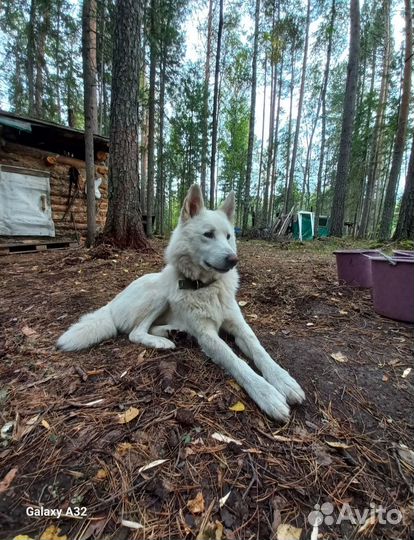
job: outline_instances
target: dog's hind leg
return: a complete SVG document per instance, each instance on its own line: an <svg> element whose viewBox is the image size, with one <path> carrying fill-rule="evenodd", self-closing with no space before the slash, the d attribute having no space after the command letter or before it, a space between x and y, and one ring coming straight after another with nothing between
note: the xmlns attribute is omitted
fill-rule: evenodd
<svg viewBox="0 0 414 540"><path fill-rule="evenodd" d="M135 343L139 343L147 347L162 349L174 349L175 345L173 342L162 335L156 335L149 332L151 327L156 319L160 316L165 309L166 305L166 301L152 308L146 316L129 334L129 340Z"/></svg>
<svg viewBox="0 0 414 540"><path fill-rule="evenodd" d="M267 381L285 396L286 400L291 404L300 403L305 399L305 394L300 386L293 377L275 361L270 356L260 343L253 331L244 319L239 307L235 300L230 310L225 312L225 319L223 325L223 329L235 337L236 343L243 353L248 357L252 359Z"/></svg>
<svg viewBox="0 0 414 540"><path fill-rule="evenodd" d="M289 417L289 408L284 397L275 387L270 384L262 377L252 370L250 366L236 355L232 350L218 335L214 327L207 321L202 320L187 330L196 338L205 354L211 358L214 362L226 370L239 383L262 410L268 415L276 420L287 421Z"/></svg>

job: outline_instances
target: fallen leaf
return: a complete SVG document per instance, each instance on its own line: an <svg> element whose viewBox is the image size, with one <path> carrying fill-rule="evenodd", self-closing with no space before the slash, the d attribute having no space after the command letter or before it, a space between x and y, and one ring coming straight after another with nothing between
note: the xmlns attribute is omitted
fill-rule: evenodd
<svg viewBox="0 0 414 540"><path fill-rule="evenodd" d="M401 459L404 465L412 472L414 472L414 452L405 445L401 444L399 445L398 452L399 456Z"/></svg>
<svg viewBox="0 0 414 540"><path fill-rule="evenodd" d="M0 494L5 492L6 491L7 491L14 479L18 471L18 467L14 467L8 472L0 483Z"/></svg>
<svg viewBox="0 0 414 540"><path fill-rule="evenodd" d="M145 527L140 523L122 519L121 521L121 525L128 528L138 530L138 529L142 529Z"/></svg>
<svg viewBox="0 0 414 540"><path fill-rule="evenodd" d="M226 503L231 493L231 489L228 493L219 499L219 507L222 508Z"/></svg>
<svg viewBox="0 0 414 540"><path fill-rule="evenodd" d="M245 406L240 400L233 405L230 408L229 406L229 410L237 412L241 412L245 411Z"/></svg>
<svg viewBox="0 0 414 540"><path fill-rule="evenodd" d="M338 448L347 449L352 447L352 445L349 445L341 442L333 441L325 441L327 445L334 448Z"/></svg>
<svg viewBox="0 0 414 540"><path fill-rule="evenodd" d="M98 470L95 476L95 479L100 480L106 479L108 477L108 473L106 469L105 469L102 468Z"/></svg>
<svg viewBox="0 0 414 540"><path fill-rule="evenodd" d="M336 352L338 353L331 353L330 357L331 356L335 361L342 363L344 363L348 362L348 358L342 353L340 352Z"/></svg>
<svg viewBox="0 0 414 540"><path fill-rule="evenodd" d="M378 521L378 517L374 514L371 514L366 520L358 530L357 533L362 534L367 533L372 531Z"/></svg>
<svg viewBox="0 0 414 540"><path fill-rule="evenodd" d="M194 514L198 514L204 512L205 508L205 503L203 495L201 491L200 492L199 491L194 499L190 499L187 503L187 507L190 511L190 512Z"/></svg>
<svg viewBox="0 0 414 540"><path fill-rule="evenodd" d="M242 445L242 442L236 439L232 438L220 433L216 432L212 434L212 438L218 441L228 443L226 444L233 443L234 443L238 445Z"/></svg>
<svg viewBox="0 0 414 540"><path fill-rule="evenodd" d="M215 539L216 540L222 540L224 528L222 524L217 519L215 523L216 524Z"/></svg>
<svg viewBox="0 0 414 540"><path fill-rule="evenodd" d="M401 364L401 360L399 359L393 359L388 362L388 364L391 366L396 366Z"/></svg>
<svg viewBox="0 0 414 540"><path fill-rule="evenodd" d="M124 442L117 445L116 452L121 456L123 456L129 452L132 448L132 444L127 442Z"/></svg>
<svg viewBox="0 0 414 540"><path fill-rule="evenodd" d="M25 325L21 330L24 335L30 339L35 339L40 336L39 335L36 331L29 327L30 326Z"/></svg>
<svg viewBox="0 0 414 540"><path fill-rule="evenodd" d="M339 313L342 315L348 315L348 312L344 310L339 310Z"/></svg>
<svg viewBox="0 0 414 540"><path fill-rule="evenodd" d="M284 442L294 442L303 444L304 443L308 441L308 439L307 438L289 437L284 436L275 434L272 434L273 438L277 441Z"/></svg>
<svg viewBox="0 0 414 540"><path fill-rule="evenodd" d="M315 324L310 322L309 321L306 325L306 326L311 327L311 326L315 326Z"/></svg>
<svg viewBox="0 0 414 540"><path fill-rule="evenodd" d="M247 305L248 302L246 301L240 301L238 302L239 306L243 307Z"/></svg>
<svg viewBox="0 0 414 540"><path fill-rule="evenodd" d="M136 408L131 406L128 410L123 413L118 414L118 423L123 424L124 424L128 423L134 419L138 416L140 411Z"/></svg>
<svg viewBox="0 0 414 540"><path fill-rule="evenodd" d="M58 526L51 525L44 531L39 540L67 540L67 536L65 535L59 536L60 530L61 530Z"/></svg>
<svg viewBox="0 0 414 540"><path fill-rule="evenodd" d="M240 392L241 388L240 386L235 380L231 379L226 382L235 390Z"/></svg>
<svg viewBox="0 0 414 540"><path fill-rule="evenodd" d="M50 425L47 421L43 419L41 422L41 425L46 428L45 429L49 430L51 429Z"/></svg>
<svg viewBox="0 0 414 540"><path fill-rule="evenodd" d="M413 368L406 368L402 374L401 377L403 378L407 378L410 373L412 369Z"/></svg>
<svg viewBox="0 0 414 540"><path fill-rule="evenodd" d="M27 535L18 535L12 538L14 539L11 540L33 540L32 538Z"/></svg>
<svg viewBox="0 0 414 540"><path fill-rule="evenodd" d="M160 459L152 462L146 465L141 467L138 471L139 474L145 471L162 464L169 460L164 459Z"/></svg>
<svg viewBox="0 0 414 540"><path fill-rule="evenodd" d="M224 528L222 524L217 519L214 524L211 520L207 523L202 523L200 530L196 537L196 540L222 540L223 536Z"/></svg>
<svg viewBox="0 0 414 540"><path fill-rule="evenodd" d="M18 441L19 441L32 430L35 426L38 420L40 415L39 414L32 417L25 421L25 423L23 424L18 425L13 434L13 440Z"/></svg>
<svg viewBox="0 0 414 540"><path fill-rule="evenodd" d="M80 540L89 540L91 537L96 538L100 538L102 532L104 528L107 523L107 518L105 517L96 519L94 518L89 524L87 528L83 533L80 538Z"/></svg>
<svg viewBox="0 0 414 540"><path fill-rule="evenodd" d="M316 443L311 446L315 455L316 460L319 465L326 466L330 465L333 461L330 455L328 454L327 453L323 447Z"/></svg>
<svg viewBox="0 0 414 540"><path fill-rule="evenodd" d="M390 377L386 374L384 374L382 378L383 383L384 382L388 382L389 378Z"/></svg>
<svg viewBox="0 0 414 540"><path fill-rule="evenodd" d="M287 524L280 524L277 529L277 540L299 540L301 535L302 530L301 528L297 528L291 525Z"/></svg>

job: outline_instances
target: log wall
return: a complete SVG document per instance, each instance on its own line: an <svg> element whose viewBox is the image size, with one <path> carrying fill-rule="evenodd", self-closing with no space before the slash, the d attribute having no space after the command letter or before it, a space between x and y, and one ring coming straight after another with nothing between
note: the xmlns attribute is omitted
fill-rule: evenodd
<svg viewBox="0 0 414 540"><path fill-rule="evenodd" d="M78 231L83 237L86 233L87 225L85 182L85 165L83 161L65 156L61 156L45 151L7 142L0 149L0 164L46 171L50 176L50 185L52 216L55 226L56 236L75 236ZM96 200L97 216L97 232L102 231L105 223L108 206L108 168L98 161L96 167L96 177L103 178L100 187L101 199ZM70 180L69 172L72 165L79 171L79 188L68 211L68 203ZM70 199L71 201L76 188L73 184Z"/></svg>

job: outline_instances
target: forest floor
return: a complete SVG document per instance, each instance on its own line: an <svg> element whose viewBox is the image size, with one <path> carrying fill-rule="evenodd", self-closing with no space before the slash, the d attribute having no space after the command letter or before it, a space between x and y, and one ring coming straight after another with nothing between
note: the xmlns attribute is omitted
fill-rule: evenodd
<svg viewBox="0 0 414 540"><path fill-rule="evenodd" d="M28 535L20 538L84 540L95 538L138 539L299 539L311 539L312 527L307 516L320 504L327 515L319 528L319 538L408 539L413 522L412 490L414 470L413 450L414 432L414 372L405 372L413 363L413 326L382 318L373 311L369 291L338 285L331 244L317 241L312 246L240 242L240 300L243 312L269 353L299 381L307 395L306 403L294 410L289 424L281 425L268 419L230 377L204 357L196 344L185 335L176 334L176 351L144 350L122 336L78 354L61 353L54 348L57 337L80 315L103 305L135 278L163 267L162 242L155 241L155 253L143 254L104 247L1 257L0 303L0 428L0 538ZM44 508L64 511L61 517L27 516ZM385 508L394 524L385 522L380 506ZM230 410L235 403L242 411Z"/></svg>

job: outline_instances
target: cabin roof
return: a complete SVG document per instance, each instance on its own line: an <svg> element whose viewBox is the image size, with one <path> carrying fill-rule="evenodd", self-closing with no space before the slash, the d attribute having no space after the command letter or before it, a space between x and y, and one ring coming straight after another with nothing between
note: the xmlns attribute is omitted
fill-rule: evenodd
<svg viewBox="0 0 414 540"><path fill-rule="evenodd" d="M32 118L1 110L0 111L0 125L2 138L27 146L38 148L56 153L69 155L84 160L85 156L84 141L84 132L81 130L58 124L54 122ZM94 138L95 152L100 151L109 152L109 139L95 133Z"/></svg>

